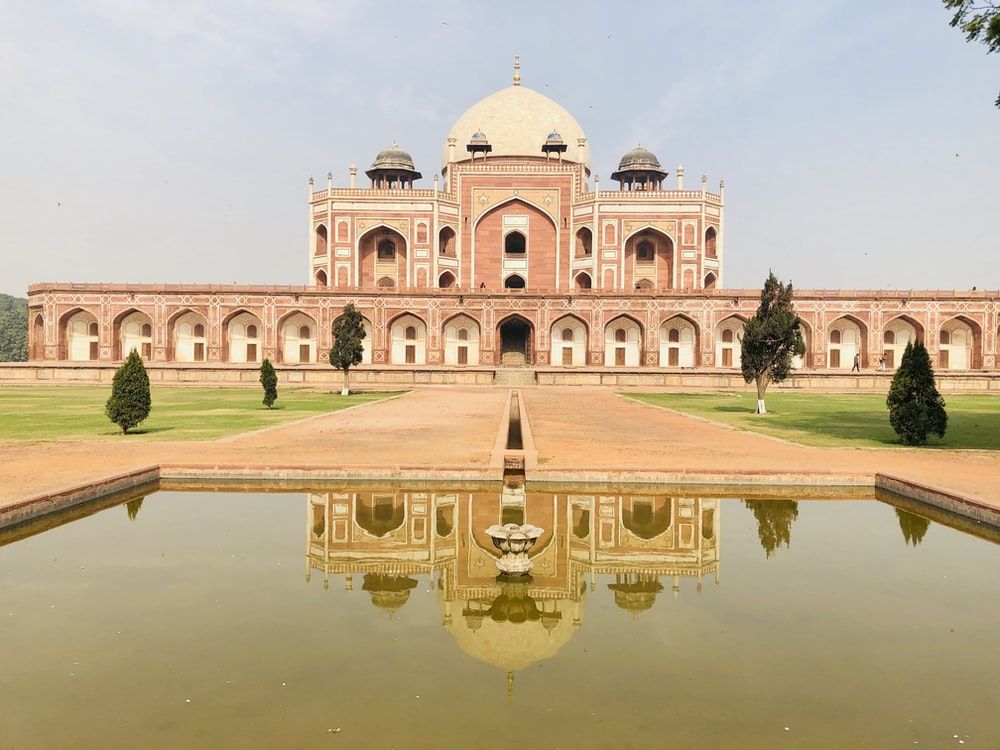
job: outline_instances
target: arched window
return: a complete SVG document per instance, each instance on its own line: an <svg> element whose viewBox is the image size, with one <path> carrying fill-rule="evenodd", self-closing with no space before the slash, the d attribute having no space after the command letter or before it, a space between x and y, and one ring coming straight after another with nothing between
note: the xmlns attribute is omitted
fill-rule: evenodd
<svg viewBox="0 0 1000 750"><path fill-rule="evenodd" d="M328 248L328 236L326 227L320 223L315 230L316 235L315 242L315 255L323 255L327 254Z"/></svg>
<svg viewBox="0 0 1000 750"><path fill-rule="evenodd" d="M389 239L382 239L377 246L377 259L380 261L391 261L395 260L395 243Z"/></svg>
<svg viewBox="0 0 1000 750"><path fill-rule="evenodd" d="M319 269L316 273L315 277L316 281L316 285L319 287L327 287L327 275L324 269Z"/></svg>
<svg viewBox="0 0 1000 750"><path fill-rule="evenodd" d="M411 325L405 328L404 337L407 340L416 340L416 327Z"/></svg>
<svg viewBox="0 0 1000 750"><path fill-rule="evenodd" d="M895 332L890 330L885 331L883 336L884 344L889 345L895 345Z"/></svg>
<svg viewBox="0 0 1000 750"><path fill-rule="evenodd" d="M306 339L310 338L310 327L306 325L299 326L299 338Z"/></svg>
<svg viewBox="0 0 1000 750"><path fill-rule="evenodd" d="M248 325L246 330L246 334L248 338L258 338L258 330L255 324Z"/></svg>
<svg viewBox="0 0 1000 750"><path fill-rule="evenodd" d="M653 262L654 258L654 247L652 243L646 240L642 240L638 245L636 251L636 260L639 262Z"/></svg>
<svg viewBox="0 0 1000 750"><path fill-rule="evenodd" d="M506 254L521 255L525 254L526 250L526 238L521 232L513 231L506 235L504 239L504 250Z"/></svg>
<svg viewBox="0 0 1000 750"><path fill-rule="evenodd" d="M592 254L592 234L589 228L583 227L576 233L576 244L575 253L576 257L590 257Z"/></svg>
<svg viewBox="0 0 1000 750"><path fill-rule="evenodd" d="M624 328L617 328L614 333L614 339L616 343L624 343L626 340L626 332Z"/></svg>
<svg viewBox="0 0 1000 750"><path fill-rule="evenodd" d="M654 287L652 281L648 279L643 279L636 283L636 289L641 290L652 290Z"/></svg>
<svg viewBox="0 0 1000 750"><path fill-rule="evenodd" d="M946 345L950 345L951 339L950 331L946 330L942 330L940 334L940 343Z"/></svg>
<svg viewBox="0 0 1000 750"><path fill-rule="evenodd" d="M704 287L707 289L711 289L715 288L717 280L715 274L711 273L706 274L704 281Z"/></svg>
<svg viewBox="0 0 1000 750"><path fill-rule="evenodd" d="M454 230L446 226L439 232L439 251L440 255L454 257L456 250L456 235Z"/></svg>
<svg viewBox="0 0 1000 750"><path fill-rule="evenodd" d="M457 329L457 339L464 342L469 340L469 334L468 329L464 328Z"/></svg>
<svg viewBox="0 0 1000 750"><path fill-rule="evenodd" d="M455 284L455 276L449 271L444 271L439 277L439 288L452 288Z"/></svg>
<svg viewBox="0 0 1000 750"><path fill-rule="evenodd" d="M592 280L589 274L585 273L581 273L576 276L576 285L578 289L592 289Z"/></svg>
<svg viewBox="0 0 1000 750"><path fill-rule="evenodd" d="M574 339L574 332L572 328L567 327L562 330L562 335L561 337L564 342L572 342Z"/></svg>
<svg viewBox="0 0 1000 750"><path fill-rule="evenodd" d="M524 278L516 274L506 277L504 283L504 287L510 289L525 289L525 282Z"/></svg>
<svg viewBox="0 0 1000 750"><path fill-rule="evenodd" d="M733 343L734 339L734 333L732 329L726 328L722 333L722 341L725 343Z"/></svg>
<svg viewBox="0 0 1000 750"><path fill-rule="evenodd" d="M842 335L840 329L834 329L830 331L830 344L842 344Z"/></svg>
<svg viewBox="0 0 1000 750"><path fill-rule="evenodd" d="M668 342L673 343L679 343L680 339L680 334L679 330L675 328L671 328L668 333Z"/></svg>
<svg viewBox="0 0 1000 750"><path fill-rule="evenodd" d="M717 233L714 227L708 227L705 234L705 255L710 258L715 258L717 253L716 247L717 243Z"/></svg>
<svg viewBox="0 0 1000 750"><path fill-rule="evenodd" d="M205 326L201 323L195 323L193 331L193 335L196 337L204 337L205 333Z"/></svg>
<svg viewBox="0 0 1000 750"><path fill-rule="evenodd" d="M378 285L381 288L395 288L395 281L388 277L384 277L379 280Z"/></svg>
<svg viewBox="0 0 1000 750"><path fill-rule="evenodd" d="M141 327L141 336L145 338L151 337L152 333L151 324L147 323L143 323Z"/></svg>
<svg viewBox="0 0 1000 750"><path fill-rule="evenodd" d="M95 322L91 322L88 327L88 336L98 336L98 324Z"/></svg>

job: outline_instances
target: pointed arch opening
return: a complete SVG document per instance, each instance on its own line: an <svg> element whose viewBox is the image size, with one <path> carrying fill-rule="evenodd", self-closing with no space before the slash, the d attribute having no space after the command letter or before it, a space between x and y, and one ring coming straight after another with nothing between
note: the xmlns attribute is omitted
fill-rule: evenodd
<svg viewBox="0 0 1000 750"><path fill-rule="evenodd" d="M461 366L474 366L479 364L480 358L480 325L475 319L465 314L459 314L450 318L444 323L442 328L444 343L444 361L446 365Z"/></svg>
<svg viewBox="0 0 1000 750"><path fill-rule="evenodd" d="M717 286L717 276L714 272L710 272L705 275L704 280L704 289L715 289Z"/></svg>
<svg viewBox="0 0 1000 750"><path fill-rule="evenodd" d="M579 272L574 279L575 289L583 291L592 289L593 285L591 275L587 272Z"/></svg>
<svg viewBox="0 0 1000 750"><path fill-rule="evenodd" d="M456 284L456 279L454 274L450 271L446 271L441 273L438 279L438 284L439 288L453 288Z"/></svg>
<svg viewBox="0 0 1000 750"><path fill-rule="evenodd" d="M550 363L555 366L572 367L581 367L587 365L587 347L589 328L583 320L573 315L565 315L554 322L551 327L550 334Z"/></svg>
<svg viewBox="0 0 1000 750"><path fill-rule="evenodd" d="M705 236L705 243L704 247L705 251L705 256L709 258L717 258L717 231L715 227L710 226L706 229Z"/></svg>
<svg viewBox="0 0 1000 750"><path fill-rule="evenodd" d="M944 370L956 370L979 369L982 365L982 330L978 323L966 316L960 315L946 320L939 329L938 368Z"/></svg>
<svg viewBox="0 0 1000 750"><path fill-rule="evenodd" d="M301 311L296 310L285 314L278 322L279 350L281 354L281 362L288 365L305 364L311 364L317 362L318 342L318 325L313 317Z"/></svg>
<svg viewBox="0 0 1000 750"><path fill-rule="evenodd" d="M391 364L408 365L422 365L426 363L426 352L427 330L426 324L422 319L411 313L405 313L393 319L389 324L389 330L391 343L390 360Z"/></svg>
<svg viewBox="0 0 1000 750"><path fill-rule="evenodd" d="M328 252L328 231L325 225L321 223L316 226L314 242L314 255L319 256L325 256Z"/></svg>
<svg viewBox="0 0 1000 750"><path fill-rule="evenodd" d="M501 365L510 366L521 366L533 364L533 351L534 325L530 320L519 315L512 315L499 322L497 326L498 338L498 345L497 360Z"/></svg>
<svg viewBox="0 0 1000 750"><path fill-rule="evenodd" d="M152 320L149 315L135 308L131 308L116 316L113 322L113 358L117 361L124 360L134 349L146 363L152 359L153 341Z"/></svg>
<svg viewBox="0 0 1000 750"><path fill-rule="evenodd" d="M636 231L627 237L625 243L625 264L626 282L629 287L636 288L670 289L674 287L675 259L674 242L669 235L653 227L646 227Z"/></svg>
<svg viewBox="0 0 1000 750"><path fill-rule="evenodd" d="M261 319L256 315L246 310L241 309L233 312L224 318L222 326L223 360L234 363L257 363L262 361L263 343L263 325Z"/></svg>
<svg viewBox="0 0 1000 750"><path fill-rule="evenodd" d="M456 232L451 226L444 226L439 233L439 255L445 257L456 258Z"/></svg>
<svg viewBox="0 0 1000 750"><path fill-rule="evenodd" d="M882 359L886 370L893 370L899 366L905 349L908 344L924 340L924 330L922 325L910 316L900 315L890 320L883 325L882 342Z"/></svg>
<svg viewBox="0 0 1000 750"><path fill-rule="evenodd" d="M45 358L45 332L44 317L41 312L33 314L31 330L31 345L30 360L41 360Z"/></svg>
<svg viewBox="0 0 1000 750"><path fill-rule="evenodd" d="M834 370L844 370L863 369L867 367L868 331L867 327L861 320L850 315L845 315L835 319L827 326L827 368Z"/></svg>
<svg viewBox="0 0 1000 750"><path fill-rule="evenodd" d="M173 361L184 363L198 363L207 361L207 319L202 313L191 310L186 310L175 315L169 327Z"/></svg>
<svg viewBox="0 0 1000 750"><path fill-rule="evenodd" d="M591 257L593 245L593 234L590 228L586 227L582 227L575 233L575 258Z"/></svg>
<svg viewBox="0 0 1000 750"><path fill-rule="evenodd" d="M641 364L643 332L642 326L637 320L626 315L619 315L607 323L605 327L605 367L637 367Z"/></svg>
<svg viewBox="0 0 1000 750"><path fill-rule="evenodd" d="M699 349L699 330L697 324L691 319L681 314L677 314L665 320L661 325L659 331L659 366L673 368L694 367L696 363L696 356Z"/></svg>
<svg viewBox="0 0 1000 750"><path fill-rule="evenodd" d="M361 287L370 289L374 287L381 288L398 288L408 285L407 269L408 257L408 245L405 236L394 228L383 225L378 225L369 229L358 238L358 258ZM391 286L385 280L392 281Z"/></svg>
<svg viewBox="0 0 1000 750"><path fill-rule="evenodd" d="M746 321L740 316L729 316L717 324L715 331L715 348L716 362L718 367L729 369L741 369L741 343L743 331Z"/></svg>
<svg viewBox="0 0 1000 750"><path fill-rule="evenodd" d="M520 290L526 288L526 282L523 276L516 274L509 274L504 280L504 288L507 289Z"/></svg>
<svg viewBox="0 0 1000 750"><path fill-rule="evenodd" d="M95 361L99 359L99 327L96 315L82 308L76 308L62 315L60 322L60 346L62 358L72 361Z"/></svg>
<svg viewBox="0 0 1000 750"><path fill-rule="evenodd" d="M326 271L323 269L318 269L315 273L315 285L320 288L326 288L328 285L328 279Z"/></svg>

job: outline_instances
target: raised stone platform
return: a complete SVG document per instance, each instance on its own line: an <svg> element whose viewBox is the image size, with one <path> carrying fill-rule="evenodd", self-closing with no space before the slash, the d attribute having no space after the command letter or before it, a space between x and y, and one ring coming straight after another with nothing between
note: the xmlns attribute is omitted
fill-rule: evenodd
<svg viewBox="0 0 1000 750"><path fill-rule="evenodd" d="M679 391L741 391L749 388L738 371L717 369L616 368L598 367L564 368L515 368L420 366L360 366L351 372L352 385L362 387L389 387L426 385L599 386L639 388L667 388ZM60 385L110 384L117 367L116 363L86 362L48 362L44 363L0 363L0 385ZM151 364L147 365L151 383L163 385L205 385L259 387L259 371L256 365L218 364ZM774 389L825 392L887 392L893 373L863 372L859 374L824 370L801 370ZM940 371L936 373L939 389L946 393L1000 393L1000 370L971 370L967 371ZM290 386L340 387L342 380L341 372L326 365L276 365L280 383Z"/></svg>

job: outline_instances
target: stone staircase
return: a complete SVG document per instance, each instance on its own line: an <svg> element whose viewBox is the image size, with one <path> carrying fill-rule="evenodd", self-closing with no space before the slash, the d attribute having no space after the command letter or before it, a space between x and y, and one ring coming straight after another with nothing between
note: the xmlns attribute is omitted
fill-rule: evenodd
<svg viewBox="0 0 1000 750"><path fill-rule="evenodd" d="M534 369L527 367L504 367L500 366L494 372L493 384L495 385L515 387L536 385L536 378Z"/></svg>

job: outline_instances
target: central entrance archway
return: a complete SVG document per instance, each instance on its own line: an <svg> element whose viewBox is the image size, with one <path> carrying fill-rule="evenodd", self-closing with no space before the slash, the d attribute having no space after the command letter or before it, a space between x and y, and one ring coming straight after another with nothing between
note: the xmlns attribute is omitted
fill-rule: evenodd
<svg viewBox="0 0 1000 750"><path fill-rule="evenodd" d="M514 316L501 322L498 328L500 349L498 353L498 360L501 365L508 366L524 366L532 364L533 336L533 326L529 321L519 316Z"/></svg>

